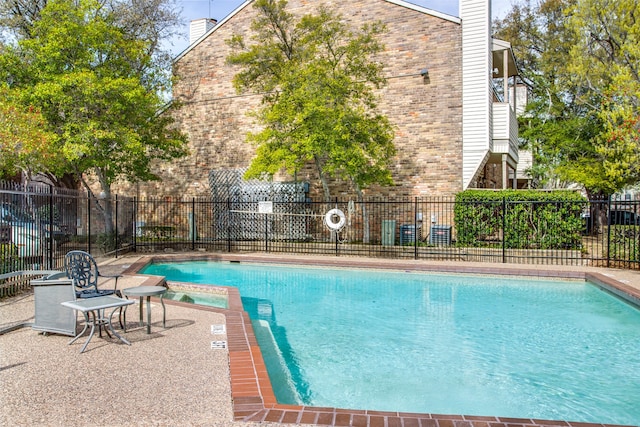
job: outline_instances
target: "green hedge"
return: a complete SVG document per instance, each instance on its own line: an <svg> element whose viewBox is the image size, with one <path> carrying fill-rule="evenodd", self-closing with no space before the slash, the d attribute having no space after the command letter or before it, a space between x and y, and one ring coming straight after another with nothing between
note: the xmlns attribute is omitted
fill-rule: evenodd
<svg viewBox="0 0 640 427"><path fill-rule="evenodd" d="M581 233L584 229L584 222L580 215L587 202L585 198L574 191L562 190L552 192L531 190L504 190L498 191L476 190L468 190L457 194L454 211L458 246L467 247L481 247L504 242L505 249L579 249L581 245Z"/></svg>
<svg viewBox="0 0 640 427"><path fill-rule="evenodd" d="M640 261L640 226L628 225L612 225L610 231L610 235L609 254L605 248L603 255L605 257L609 256L611 260Z"/></svg>
<svg viewBox="0 0 640 427"><path fill-rule="evenodd" d="M11 243L0 243L0 274L7 273L15 270L17 265L18 259L18 254L17 247Z"/></svg>

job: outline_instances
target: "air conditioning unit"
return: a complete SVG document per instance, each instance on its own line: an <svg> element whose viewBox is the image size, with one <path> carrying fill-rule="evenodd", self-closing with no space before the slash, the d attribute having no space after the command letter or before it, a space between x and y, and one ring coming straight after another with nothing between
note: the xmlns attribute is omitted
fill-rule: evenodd
<svg viewBox="0 0 640 427"><path fill-rule="evenodd" d="M431 228L429 240L429 243L433 245L451 245L451 226L447 225L432 225Z"/></svg>

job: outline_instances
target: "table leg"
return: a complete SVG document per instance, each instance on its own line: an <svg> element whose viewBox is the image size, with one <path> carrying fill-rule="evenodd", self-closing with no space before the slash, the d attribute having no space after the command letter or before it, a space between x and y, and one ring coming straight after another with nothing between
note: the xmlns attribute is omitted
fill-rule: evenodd
<svg viewBox="0 0 640 427"><path fill-rule="evenodd" d="M95 313L91 312L82 312L85 319L85 325L82 331L77 335L68 343L69 345L76 341L79 337L83 335L87 329L90 321L89 317L90 317L89 313L93 313L93 320L91 323L91 330L89 335L80 352L82 354L85 350L95 331L96 322L96 318Z"/></svg>
<svg viewBox="0 0 640 427"><path fill-rule="evenodd" d="M91 311L92 312L87 313L87 318L89 317L89 313L93 314L93 319L89 336L83 346L80 352L80 354L84 352L88 344L92 338L94 334L96 325L97 318L97 314L95 312Z"/></svg>
<svg viewBox="0 0 640 427"><path fill-rule="evenodd" d="M98 326L99 337L102 338L102 327L99 323L97 326ZM94 314L94 319L95 317L95 312Z"/></svg>
<svg viewBox="0 0 640 427"><path fill-rule="evenodd" d="M166 314L165 305L163 299L163 294L160 294L160 301L162 305L163 311L163 328L166 328Z"/></svg>
<svg viewBox="0 0 640 427"><path fill-rule="evenodd" d="M83 313L85 322L85 327L82 332L69 342L69 344L73 343L77 339L87 330L86 325L89 321L89 313L93 313L93 322L91 322L91 332L89 332L89 336L80 350L80 353L84 353L84 351L89 343L93 337L93 334L96 330L96 313L92 311L88 313Z"/></svg>
<svg viewBox="0 0 640 427"><path fill-rule="evenodd" d="M84 313L82 313L85 319L85 322L83 330L74 337L74 338L69 341L69 345L76 341L77 339L85 333L87 329L89 324L89 320L87 314L87 313L82 312Z"/></svg>
<svg viewBox="0 0 640 427"><path fill-rule="evenodd" d="M84 320L84 327L81 332L77 335L70 341L69 340L69 345L73 344L73 343L85 333L89 324L89 313L93 313L93 320L91 323L91 331L89 334L89 336L80 350L80 353L84 353L84 351L87 347L87 345L93 336L93 334L96 330L96 317L95 313L91 312L87 313L83 312Z"/></svg>
<svg viewBox="0 0 640 427"><path fill-rule="evenodd" d="M131 345L131 343L123 337L118 334L114 329L112 325L112 317L115 312L119 308L115 308L111 313L111 315L106 319L108 328L112 330L110 331L119 339L123 342L128 345Z"/></svg>
<svg viewBox="0 0 640 427"><path fill-rule="evenodd" d="M150 334L151 332L151 315L150 296L147 296L146 298L147 310L147 334Z"/></svg>
<svg viewBox="0 0 640 427"><path fill-rule="evenodd" d="M139 323L141 327L143 324L143 296L140 296L139 299Z"/></svg>

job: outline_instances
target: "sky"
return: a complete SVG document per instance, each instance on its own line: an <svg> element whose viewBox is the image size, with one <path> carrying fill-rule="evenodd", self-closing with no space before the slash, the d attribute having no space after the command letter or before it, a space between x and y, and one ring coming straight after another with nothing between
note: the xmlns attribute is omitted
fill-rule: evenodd
<svg viewBox="0 0 640 427"><path fill-rule="evenodd" d="M182 8L183 26L182 37L173 40L171 50L175 56L182 52L188 45L189 22L194 19L211 17L220 21L245 1L243 0L177 0L178 6ZM459 15L458 0L405 0L417 5L432 9L440 12L455 16ZM510 8L512 0L492 0L492 11L493 17L503 17Z"/></svg>

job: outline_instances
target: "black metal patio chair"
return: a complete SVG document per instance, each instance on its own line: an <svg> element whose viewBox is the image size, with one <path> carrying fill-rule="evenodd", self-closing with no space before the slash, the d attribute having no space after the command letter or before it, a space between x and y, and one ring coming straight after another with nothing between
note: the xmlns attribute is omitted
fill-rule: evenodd
<svg viewBox="0 0 640 427"><path fill-rule="evenodd" d="M114 294L122 298L121 292L117 288L118 279L123 275L105 275L100 273L95 259L87 252L77 250L68 252L65 256L64 263L64 270L68 278L73 279L77 298L89 298ZM98 281L100 277L116 280L113 289L98 289Z"/></svg>
<svg viewBox="0 0 640 427"><path fill-rule="evenodd" d="M92 298L101 296L114 295L122 297L121 291L117 289L118 278L122 277L122 275L107 275L101 274L94 258L89 253L82 251L77 250L70 251L65 255L64 262L64 270L67 277L73 280L76 298ZM98 281L100 277L108 279L115 279L115 286L111 289L102 289L98 288ZM119 320L121 327L123 327L122 318L122 309L120 309Z"/></svg>

